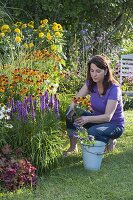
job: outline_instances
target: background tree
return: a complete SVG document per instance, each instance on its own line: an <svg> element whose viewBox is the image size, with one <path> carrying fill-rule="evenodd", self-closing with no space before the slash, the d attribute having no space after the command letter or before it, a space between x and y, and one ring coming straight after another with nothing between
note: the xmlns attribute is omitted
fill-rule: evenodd
<svg viewBox="0 0 133 200"><path fill-rule="evenodd" d="M132 0L89 0L91 1L85 0L37 0L34 1L30 0L25 1L17 0L6 0L8 1L1 0L0 8L5 10L7 14L15 20L35 20L37 26L41 18L48 18L52 22L56 21L62 24L67 31L66 36L67 41L66 46L66 54L68 58L70 57L71 47L75 49L75 41L79 51L80 51L83 57L87 54L107 53L112 51L112 46L116 47L117 45L121 45L123 40L127 38L132 38L133 33L132 28L133 18L133 14ZM83 56L83 51L87 52Z"/></svg>

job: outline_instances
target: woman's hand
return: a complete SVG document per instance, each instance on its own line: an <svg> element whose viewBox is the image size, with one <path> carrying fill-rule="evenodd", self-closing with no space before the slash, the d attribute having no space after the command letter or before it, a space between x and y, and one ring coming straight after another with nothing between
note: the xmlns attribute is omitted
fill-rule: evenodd
<svg viewBox="0 0 133 200"><path fill-rule="evenodd" d="M82 126L86 124L87 122L88 124L88 117L90 116L82 116L76 119L75 120L74 122L78 124L80 126Z"/></svg>

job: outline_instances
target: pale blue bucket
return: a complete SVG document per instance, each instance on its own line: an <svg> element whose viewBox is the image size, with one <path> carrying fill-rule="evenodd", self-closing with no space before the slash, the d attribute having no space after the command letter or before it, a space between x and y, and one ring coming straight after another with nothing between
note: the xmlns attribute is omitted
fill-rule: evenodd
<svg viewBox="0 0 133 200"><path fill-rule="evenodd" d="M94 170L96 171L100 169L102 161L103 156L105 149L106 143L103 143L105 142L95 140L95 143L90 145L87 145L81 142L82 151L83 163L85 169L90 170Z"/></svg>

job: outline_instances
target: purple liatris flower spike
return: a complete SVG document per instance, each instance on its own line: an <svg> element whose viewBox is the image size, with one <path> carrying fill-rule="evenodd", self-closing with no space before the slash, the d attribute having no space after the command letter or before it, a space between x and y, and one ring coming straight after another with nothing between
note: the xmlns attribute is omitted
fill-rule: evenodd
<svg viewBox="0 0 133 200"><path fill-rule="evenodd" d="M40 108L41 112L44 112L45 105L44 100L44 95L40 95Z"/></svg>
<svg viewBox="0 0 133 200"><path fill-rule="evenodd" d="M31 94L29 98L30 108L32 107L32 96Z"/></svg>
<svg viewBox="0 0 133 200"><path fill-rule="evenodd" d="M31 115L33 121L35 118L35 111L33 107L31 109Z"/></svg>
<svg viewBox="0 0 133 200"><path fill-rule="evenodd" d="M45 110L49 110L48 101L48 91L45 91L44 94L44 100L45 106Z"/></svg>
<svg viewBox="0 0 133 200"><path fill-rule="evenodd" d="M47 89L44 93L45 101L45 105L47 103L48 105L48 92Z"/></svg>
<svg viewBox="0 0 133 200"><path fill-rule="evenodd" d="M27 105L28 101L28 99L25 95L24 99L24 103L26 103Z"/></svg>
<svg viewBox="0 0 133 200"><path fill-rule="evenodd" d="M56 93L54 96L54 111L57 115L57 117L61 116L59 114L59 101L56 96Z"/></svg>
<svg viewBox="0 0 133 200"><path fill-rule="evenodd" d="M52 108L53 106L53 95L51 93L49 101L49 107Z"/></svg>
<svg viewBox="0 0 133 200"><path fill-rule="evenodd" d="M26 103L22 103L22 117L25 124L26 122L26 120L28 115L27 104Z"/></svg>
<svg viewBox="0 0 133 200"><path fill-rule="evenodd" d="M15 112L16 110L14 100L14 98L12 98L10 102L11 104L11 108L12 112Z"/></svg>
<svg viewBox="0 0 133 200"><path fill-rule="evenodd" d="M17 101L17 104L16 102L18 116L17 117L19 121L20 121L20 120L22 116L22 102L21 101Z"/></svg>
<svg viewBox="0 0 133 200"><path fill-rule="evenodd" d="M36 98L33 102L34 111L35 109L36 111L36 104L37 106Z"/></svg>
<svg viewBox="0 0 133 200"><path fill-rule="evenodd" d="M57 99L55 94L54 97L54 112L56 113L58 108L58 104Z"/></svg>

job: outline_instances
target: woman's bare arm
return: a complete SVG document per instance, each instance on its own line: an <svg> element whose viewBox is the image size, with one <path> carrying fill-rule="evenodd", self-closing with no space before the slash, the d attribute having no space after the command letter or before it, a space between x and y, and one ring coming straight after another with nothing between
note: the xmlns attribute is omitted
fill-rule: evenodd
<svg viewBox="0 0 133 200"><path fill-rule="evenodd" d="M118 102L117 100L108 100L105 111L105 113L101 115L93 116L82 116L76 119L75 122L81 126L82 126L87 123L101 123L110 122L110 121L112 118L117 106Z"/></svg>

